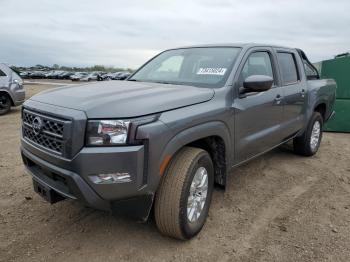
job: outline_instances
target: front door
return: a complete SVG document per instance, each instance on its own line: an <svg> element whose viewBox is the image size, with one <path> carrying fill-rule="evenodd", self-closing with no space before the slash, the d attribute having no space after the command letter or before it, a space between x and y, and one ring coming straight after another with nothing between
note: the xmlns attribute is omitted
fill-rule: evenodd
<svg viewBox="0 0 350 262"><path fill-rule="evenodd" d="M244 79L252 75L266 75L272 77L274 81L273 87L269 90L263 92L253 93L246 93L243 97L241 96L236 98L233 105L235 113L234 129L235 145L235 164L242 162L279 144L283 138L280 132L280 124L283 118L283 90L278 85L275 59L270 49L260 49L254 50L246 56L246 60L241 70L238 81L234 87L238 89L243 87Z"/></svg>

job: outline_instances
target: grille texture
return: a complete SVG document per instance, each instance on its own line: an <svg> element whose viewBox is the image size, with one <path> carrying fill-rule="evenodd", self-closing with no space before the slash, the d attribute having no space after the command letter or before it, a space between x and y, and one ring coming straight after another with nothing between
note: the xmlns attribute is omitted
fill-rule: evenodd
<svg viewBox="0 0 350 262"><path fill-rule="evenodd" d="M67 121L36 113L25 109L23 112L23 137L27 140L41 146L42 147L49 151L52 151L63 156L64 152L64 128ZM40 131L35 131L33 126L34 120L40 117Z"/></svg>
<svg viewBox="0 0 350 262"><path fill-rule="evenodd" d="M60 122L53 120L42 117L43 122L43 126L42 129L45 133L45 131L52 133L52 135L57 136L61 136L62 138L63 134L64 122ZM34 118L38 116L33 113L31 113L26 110L23 115L23 122L28 125L32 126Z"/></svg>

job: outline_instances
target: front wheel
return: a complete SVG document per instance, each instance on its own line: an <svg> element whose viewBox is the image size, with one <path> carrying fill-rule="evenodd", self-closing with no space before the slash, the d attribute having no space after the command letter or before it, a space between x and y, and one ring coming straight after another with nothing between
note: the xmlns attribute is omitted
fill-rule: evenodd
<svg viewBox="0 0 350 262"><path fill-rule="evenodd" d="M0 115L3 115L9 112L11 107L11 101L10 97L6 94L2 93L0 93Z"/></svg>
<svg viewBox="0 0 350 262"><path fill-rule="evenodd" d="M179 239L190 239L200 232L208 215L214 184L214 170L212 160L207 152L198 148L186 147L179 151L175 156L170 163L162 180L158 191L156 195L155 204L155 219L157 226L161 233L168 236Z"/></svg>
<svg viewBox="0 0 350 262"><path fill-rule="evenodd" d="M293 143L295 153L300 154L298 155L310 156L314 155L317 152L320 145L322 139L323 119L323 118L319 112L314 112L304 133L299 137L294 138Z"/></svg>

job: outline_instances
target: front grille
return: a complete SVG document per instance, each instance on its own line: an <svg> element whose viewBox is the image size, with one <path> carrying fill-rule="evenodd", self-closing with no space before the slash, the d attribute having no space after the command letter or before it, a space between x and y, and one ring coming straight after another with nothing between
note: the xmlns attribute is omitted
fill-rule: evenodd
<svg viewBox="0 0 350 262"><path fill-rule="evenodd" d="M62 142L63 141L58 140L46 135L36 135L34 132L27 128L24 128L23 133L24 133L24 137L29 140L44 147L48 149L56 152L62 154L63 149Z"/></svg>
<svg viewBox="0 0 350 262"><path fill-rule="evenodd" d="M30 142L34 143L38 145L46 150L53 152L60 155L64 155L64 132L65 126L69 121L48 116L24 109L22 121L23 121L23 137ZM40 122L40 126L37 125L35 130L35 122Z"/></svg>

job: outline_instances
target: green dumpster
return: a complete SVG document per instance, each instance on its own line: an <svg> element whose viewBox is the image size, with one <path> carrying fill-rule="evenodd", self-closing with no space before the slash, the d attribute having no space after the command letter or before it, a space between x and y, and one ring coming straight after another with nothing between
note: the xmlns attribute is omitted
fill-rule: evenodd
<svg viewBox="0 0 350 262"><path fill-rule="evenodd" d="M344 132L350 132L350 99L336 99L334 109L336 113L336 114L333 118L329 120L325 126L325 130L327 131Z"/></svg>
<svg viewBox="0 0 350 262"><path fill-rule="evenodd" d="M334 109L336 113L334 117L325 125L325 130L327 131L346 132L350 132L350 54L348 53L336 56L334 59L323 61L320 66L321 70L321 78L334 78L337 84L336 100Z"/></svg>

